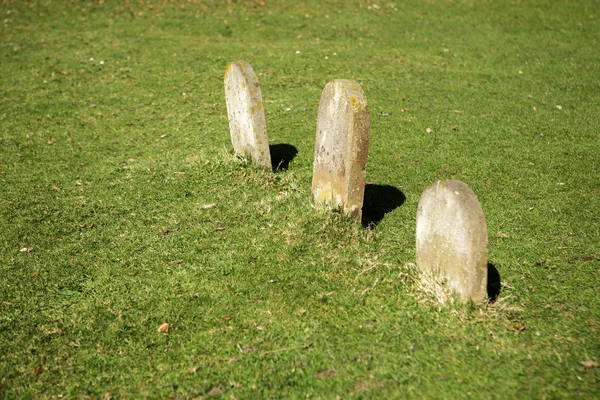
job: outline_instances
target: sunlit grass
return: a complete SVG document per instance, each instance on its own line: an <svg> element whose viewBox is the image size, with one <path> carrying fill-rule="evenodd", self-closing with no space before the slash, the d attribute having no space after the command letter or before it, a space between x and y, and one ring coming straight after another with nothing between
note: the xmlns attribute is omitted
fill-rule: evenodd
<svg viewBox="0 0 600 400"><path fill-rule="evenodd" d="M242 1L234 2L0 2L0 367L0 398L109 397L193 398L197 397L248 398L532 398L597 397L600 389L600 304L597 296L600 275L599 230L600 113L599 2L588 2L313 2ZM475 191L487 218L490 260L501 276L501 294L494 304L439 303L439 297L451 298L441 285L424 286L414 267L415 214L421 190L439 179L461 179ZM310 189L318 100L325 83L336 78L356 79L364 88L371 112L371 134L367 181L402 192L372 229L310 204ZM223 88L223 73L227 62L244 59L251 63L260 80L271 144L286 144L298 150L286 169L272 174L232 155ZM166 322L168 333L157 331Z"/></svg>

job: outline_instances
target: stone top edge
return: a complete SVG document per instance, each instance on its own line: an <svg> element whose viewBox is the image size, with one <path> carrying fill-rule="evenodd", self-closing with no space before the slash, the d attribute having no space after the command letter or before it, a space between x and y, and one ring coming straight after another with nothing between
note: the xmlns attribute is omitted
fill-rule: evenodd
<svg viewBox="0 0 600 400"><path fill-rule="evenodd" d="M252 67L247 61L243 60L233 61L228 63L225 69L224 77L226 79L232 68L239 68L243 75L248 78L257 79Z"/></svg>

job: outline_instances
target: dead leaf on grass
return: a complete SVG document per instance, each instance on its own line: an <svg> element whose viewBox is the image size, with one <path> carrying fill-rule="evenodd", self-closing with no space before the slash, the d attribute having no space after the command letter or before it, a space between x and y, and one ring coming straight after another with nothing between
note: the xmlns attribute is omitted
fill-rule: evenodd
<svg viewBox="0 0 600 400"><path fill-rule="evenodd" d="M514 328L518 330L518 331L522 331L526 329L526 327L522 324L518 322L514 324Z"/></svg>
<svg viewBox="0 0 600 400"><path fill-rule="evenodd" d="M223 384L219 384L219 385L212 388L206 395L210 397L219 395L225 391L225 386L224 388Z"/></svg>
<svg viewBox="0 0 600 400"><path fill-rule="evenodd" d="M508 238L509 236L509 235L499 231L497 233L497 237L500 238Z"/></svg>
<svg viewBox="0 0 600 400"><path fill-rule="evenodd" d="M257 349L255 346L245 345L242 350L243 354L247 354L251 352L256 351Z"/></svg>
<svg viewBox="0 0 600 400"><path fill-rule="evenodd" d="M181 259L176 259L178 260L174 260L170 263L177 265L181 264L184 261Z"/></svg>
<svg viewBox="0 0 600 400"><path fill-rule="evenodd" d="M322 370L324 371L320 371L315 375L319 378L321 378L331 376L335 376L337 375L335 371L331 370Z"/></svg>
<svg viewBox="0 0 600 400"><path fill-rule="evenodd" d="M167 323L162 323L158 328L158 332L168 333L169 329L169 324Z"/></svg>
<svg viewBox="0 0 600 400"><path fill-rule="evenodd" d="M511 286L511 285L504 281L502 281L501 284L502 287L508 289L512 289L515 288Z"/></svg>
<svg viewBox="0 0 600 400"><path fill-rule="evenodd" d="M587 361L582 361L581 364L582 365L587 368L595 368L600 366L600 365L598 362L591 360L585 360Z"/></svg>
<svg viewBox="0 0 600 400"><path fill-rule="evenodd" d="M33 375L34 373L34 377L36 377L40 374L42 370L41 371L41 367L36 367L34 370Z"/></svg>

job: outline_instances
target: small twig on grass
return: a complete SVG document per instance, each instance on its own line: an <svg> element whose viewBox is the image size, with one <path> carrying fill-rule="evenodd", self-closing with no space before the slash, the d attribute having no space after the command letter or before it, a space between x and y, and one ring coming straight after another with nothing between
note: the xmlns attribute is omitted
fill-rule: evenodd
<svg viewBox="0 0 600 400"><path fill-rule="evenodd" d="M353 279L355 280L362 275L377 267L378 265L376 264L372 266L364 269L358 273L356 277Z"/></svg>
<svg viewBox="0 0 600 400"><path fill-rule="evenodd" d="M261 356L269 354L276 353L293 350L309 348L312 344L313 343L309 343L300 346L288 347L281 348L273 350L264 351L259 355Z"/></svg>

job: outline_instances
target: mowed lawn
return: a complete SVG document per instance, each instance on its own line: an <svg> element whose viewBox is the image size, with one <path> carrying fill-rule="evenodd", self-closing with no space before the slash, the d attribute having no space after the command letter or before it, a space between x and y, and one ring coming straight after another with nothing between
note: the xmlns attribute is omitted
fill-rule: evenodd
<svg viewBox="0 0 600 400"><path fill-rule="evenodd" d="M600 391L600 1L586 1L259 1L0 1L0 398L320 398L516 398L598 398ZM415 266L415 217L421 190L440 179L460 179L475 191L488 221L489 261L500 275L500 292L495 302L481 304L452 301L442 304L423 286ZM326 82L342 78L360 82L370 105L371 129L364 225L312 205L310 193L318 101ZM283 167L272 173L232 154L222 76L229 61L248 60L260 80L272 152L285 155Z"/></svg>

